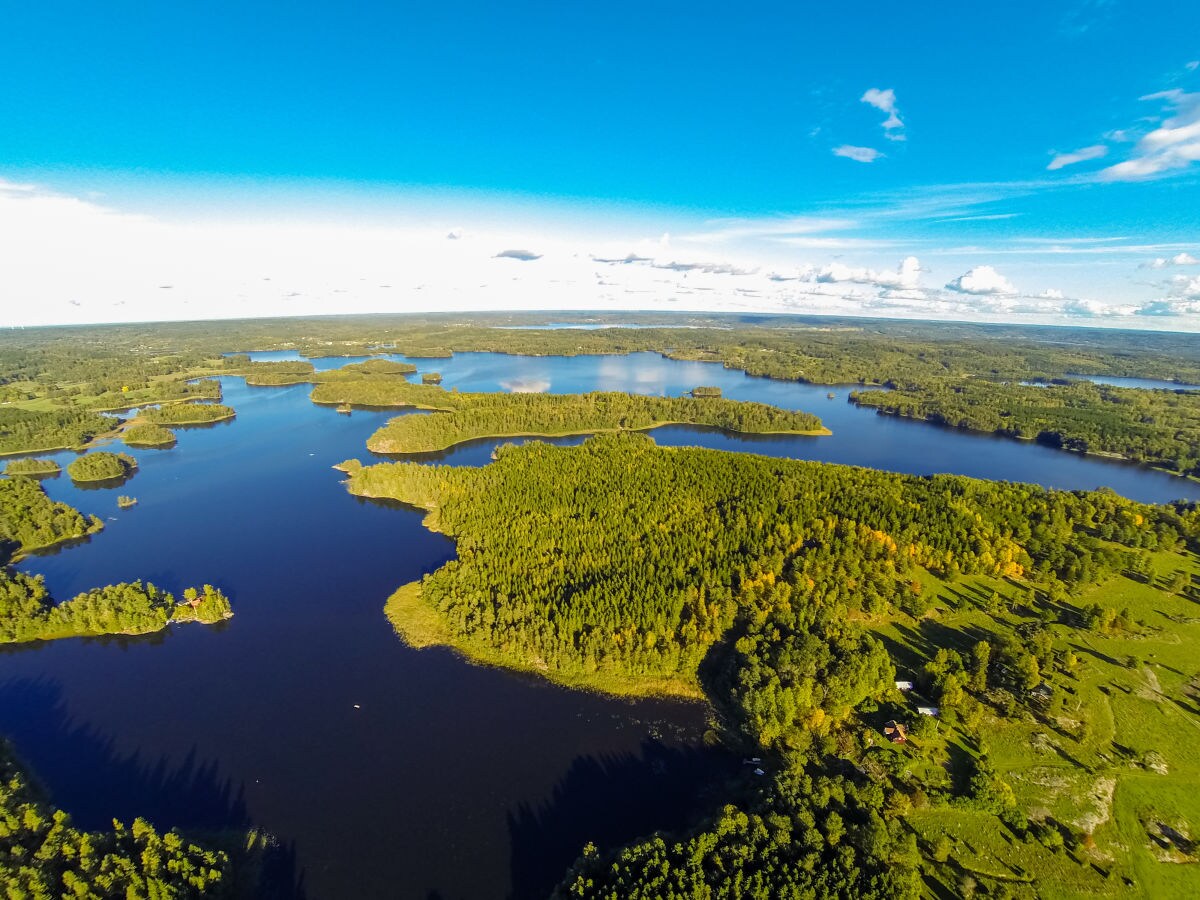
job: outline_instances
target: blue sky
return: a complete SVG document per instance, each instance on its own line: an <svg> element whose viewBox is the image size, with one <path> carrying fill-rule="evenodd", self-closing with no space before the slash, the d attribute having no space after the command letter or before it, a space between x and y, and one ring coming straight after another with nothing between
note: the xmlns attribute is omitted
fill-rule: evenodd
<svg viewBox="0 0 1200 900"><path fill-rule="evenodd" d="M231 313L315 312L332 302L364 308L559 306L757 309L1131 325L1200 328L1200 3L1086 0L1062 3L799 4L795 3L262 3L5 5L0 54L0 234L39 245L14 257L75 259L87 276L55 278L45 265L0 275L0 291L43 305L45 321L197 315L201 305ZM358 234L383 257L351 253L312 270L310 242L328 241L331 229ZM202 262L180 247L197 241L210 247ZM290 279L286 298L270 292L280 275ZM251 249L277 274L261 275ZM385 256L404 262L392 277ZM233 246L220 232L241 228Z"/></svg>

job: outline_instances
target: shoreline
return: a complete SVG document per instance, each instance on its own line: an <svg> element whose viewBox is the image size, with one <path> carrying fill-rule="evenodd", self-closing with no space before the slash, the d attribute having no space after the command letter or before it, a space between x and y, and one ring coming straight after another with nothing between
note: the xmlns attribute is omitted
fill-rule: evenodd
<svg viewBox="0 0 1200 900"><path fill-rule="evenodd" d="M444 647L472 664L537 676L554 685L572 690L585 691L631 700L656 698L668 700L709 703L698 681L691 681L681 676L611 676L603 674L567 674L554 671L532 660L523 663L483 644L458 639L448 628L437 611L421 600L420 581L414 581L397 588L385 603L384 613L400 640L415 650Z"/></svg>
<svg viewBox="0 0 1200 900"><path fill-rule="evenodd" d="M553 671L532 661L523 663L481 643L462 640L449 629L439 613L421 600L420 580L400 585L388 598L384 606L384 614L401 641L416 650L443 646L473 664L534 675L561 687L628 699L655 698L710 703L698 679L689 679L684 676L620 676L603 674L567 674ZM446 534L440 527L438 508L403 504L425 513L421 526L434 533ZM395 499L352 489L348 479L347 490L350 494L371 499ZM347 470L333 466L339 471Z"/></svg>
<svg viewBox="0 0 1200 900"><path fill-rule="evenodd" d="M876 414L945 428L977 435L1034 444L1055 451L1125 463L1143 469L1190 481L1200 482L1200 476L1192 475L1160 466L1148 461L1135 459L1115 451L1093 450L1081 451L1062 446L1056 447L1050 444L1039 444L1036 437L1031 437L958 425L943 421L939 422L924 416L909 415L884 408L857 403L851 400L852 404L860 409L872 409Z"/></svg>
<svg viewBox="0 0 1200 900"><path fill-rule="evenodd" d="M19 640L7 640L0 638L0 646L17 646L76 638L133 637L141 637L166 631L173 625L194 623L206 625L215 625L230 619L235 615L231 612L219 618L209 621L195 618L189 619L178 619L170 618L159 628L152 628L140 630L128 630L103 632L85 631L78 631L35 637Z"/></svg>
<svg viewBox="0 0 1200 900"><path fill-rule="evenodd" d="M444 446L412 450L383 449L375 440L375 434L368 438L366 446L370 452L388 454L413 455L444 452L465 443L480 440L500 440L512 438L553 438L616 433L644 433L668 426L677 425L712 428L730 435L779 435L819 437L832 435L832 431L824 426L819 430L794 431L788 430L747 432L728 429L703 423L680 421L665 421L638 428L600 428L576 430L561 432L516 432L492 434L483 434L459 438Z"/></svg>

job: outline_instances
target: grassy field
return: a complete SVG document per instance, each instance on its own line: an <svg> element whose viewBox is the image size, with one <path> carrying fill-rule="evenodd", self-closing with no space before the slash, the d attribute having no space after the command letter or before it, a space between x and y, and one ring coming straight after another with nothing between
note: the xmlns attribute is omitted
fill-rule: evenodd
<svg viewBox="0 0 1200 900"><path fill-rule="evenodd" d="M1058 623L1046 626L1054 641L1055 666L1042 672L1053 693L1045 702L1023 703L1014 712L985 704L976 740L942 722L935 737L883 748L898 757L889 765L908 768L915 781L931 789L968 778L972 764L984 750L1031 822L1040 823L1039 840L1019 839L992 814L940 802L912 812L906 820L926 847L948 838L947 862L926 877L933 895L964 897L985 881L1002 884L1013 897L1200 897L1200 868L1195 840L1200 834L1200 602L1164 590L1165 580L1181 569L1195 585L1200 579L1196 556L1161 553L1154 556L1154 576L1150 584L1121 575L1071 601L1079 609L1095 603L1125 611L1130 625L1104 634ZM955 646L965 653L979 639L996 644L1034 620L1044 606L1029 605L1024 585L983 578L964 578L951 585L928 575L925 586L937 594L935 611L919 621L900 615L876 627L896 659L899 678L918 681L933 644ZM915 706L930 701L908 693L878 715L915 718ZM993 590L1014 609L987 612Z"/></svg>

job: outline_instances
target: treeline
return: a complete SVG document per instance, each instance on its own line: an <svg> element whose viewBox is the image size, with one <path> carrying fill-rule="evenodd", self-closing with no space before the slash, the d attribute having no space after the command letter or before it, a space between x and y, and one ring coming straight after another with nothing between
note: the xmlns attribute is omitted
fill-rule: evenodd
<svg viewBox="0 0 1200 900"><path fill-rule="evenodd" d="M0 478L0 564L5 563L15 555L95 533L103 529L103 523L94 516L86 516L67 504L51 500L37 481L24 477Z"/></svg>
<svg viewBox="0 0 1200 900"><path fill-rule="evenodd" d="M0 408L0 453L4 454L42 450L80 448L96 437L113 429L120 421L97 413L79 409L63 409L36 411L15 408Z"/></svg>
<svg viewBox="0 0 1200 900"><path fill-rule="evenodd" d="M1012 437L1031 439L1053 446L1074 451L1113 454L1186 475L1200 476L1200 391L1180 391L1122 388L1083 382L1039 386L971 380L951 383L942 381L907 384L888 391L852 392L852 401L880 412Z"/></svg>
<svg viewBox="0 0 1200 900"><path fill-rule="evenodd" d="M737 432L763 433L778 432L818 434L824 432L819 418L808 413L783 410L766 404L718 399L667 398L615 393L592 393L579 395L463 393L397 380L374 379L327 382L317 385L313 392L314 402L385 406L409 406L442 411L428 416L402 416L392 420L372 435L367 446L374 452L411 453L441 450L467 440L484 437L524 435L553 435L612 430L640 430L671 422L706 425Z"/></svg>
<svg viewBox="0 0 1200 900"><path fill-rule="evenodd" d="M135 898L157 898L161 900L232 896L234 874L229 854L192 843L175 830L161 833L143 819L136 819L129 827L115 820L111 831L87 832L78 829L67 814L48 805L33 788L5 742L0 742L0 885L6 898L35 900L68 897L125 900Z"/></svg>
<svg viewBox="0 0 1200 900"><path fill-rule="evenodd" d="M161 425L178 425L203 424L233 418L236 410L228 406L216 403L185 403L183 404L171 404L142 411L141 416L149 423Z"/></svg>
<svg viewBox="0 0 1200 900"><path fill-rule="evenodd" d="M51 598L40 576L31 576L6 568L0 568L0 644L71 637L119 634L134 635L160 631L172 622L195 621L210 624L229 618L232 612L228 598L219 590L209 585L186 589L182 600L177 602L174 596L148 583L137 582L117 584L90 590L57 604Z"/></svg>
<svg viewBox="0 0 1200 900"><path fill-rule="evenodd" d="M95 451L79 457L69 463L67 467L67 473L74 482L81 482L105 481L127 477L137 470L137 460L129 454L104 451Z"/></svg>

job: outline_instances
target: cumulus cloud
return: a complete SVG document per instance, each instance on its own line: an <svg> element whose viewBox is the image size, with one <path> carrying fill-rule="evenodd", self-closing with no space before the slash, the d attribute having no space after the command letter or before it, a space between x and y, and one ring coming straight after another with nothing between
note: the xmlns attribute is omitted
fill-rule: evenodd
<svg viewBox="0 0 1200 900"><path fill-rule="evenodd" d="M1144 96L1139 99L1162 101L1171 114L1156 128L1141 137L1135 146L1131 158L1100 171L1100 179L1107 181L1139 181L1186 168L1200 159L1200 93L1187 93L1178 88Z"/></svg>
<svg viewBox="0 0 1200 900"><path fill-rule="evenodd" d="M1149 262L1140 264L1139 268L1163 269L1173 266L1185 266L1200 265L1200 260L1186 252L1182 252L1170 258L1163 257L1159 257Z"/></svg>
<svg viewBox="0 0 1200 900"><path fill-rule="evenodd" d="M992 295L1015 294L1016 290L1012 283L998 272L993 266L983 265L973 268L954 279L945 286L947 290L959 293L978 295Z"/></svg>
<svg viewBox="0 0 1200 900"><path fill-rule="evenodd" d="M1061 300L1065 299L1065 295L1061 290L1055 289L1046 289L1037 296L1042 299L1055 300Z"/></svg>
<svg viewBox="0 0 1200 900"><path fill-rule="evenodd" d="M1144 303L1138 310L1138 315L1155 317L1168 316L1200 315L1200 301L1162 299Z"/></svg>
<svg viewBox="0 0 1200 900"><path fill-rule="evenodd" d="M906 137L903 130L905 125L898 115L895 92L891 88L883 90L872 88L865 92L860 101L866 103L887 114L887 119L882 123L887 139L895 141L904 141Z"/></svg>
<svg viewBox="0 0 1200 900"><path fill-rule="evenodd" d="M1112 305L1086 299L1070 299L1061 308L1066 315L1091 318L1118 317L1139 314L1139 307L1127 305Z"/></svg>
<svg viewBox="0 0 1200 900"><path fill-rule="evenodd" d="M881 152L873 148L849 145L842 145L833 149L834 155L846 158L863 163L870 163L884 156Z"/></svg>
<svg viewBox="0 0 1200 900"><path fill-rule="evenodd" d="M1082 148L1072 152L1056 154L1046 168L1051 171L1058 170L1071 165L1104 157L1109 150L1105 145L1099 144Z"/></svg>
<svg viewBox="0 0 1200 900"><path fill-rule="evenodd" d="M1171 294L1175 296L1182 297L1191 300L1200 300L1200 276L1196 276L1176 275L1172 280L1171 289Z"/></svg>
<svg viewBox="0 0 1200 900"><path fill-rule="evenodd" d="M919 287L920 263L916 257L910 256L903 260L896 271L879 271L867 268L855 268L836 262L829 264L814 274L813 279L819 283L854 283L874 285L881 287L904 290L913 290Z"/></svg>
<svg viewBox="0 0 1200 900"><path fill-rule="evenodd" d="M532 261L540 259L542 255L528 250L518 249L507 249L496 254L494 258L512 259L525 262Z"/></svg>

